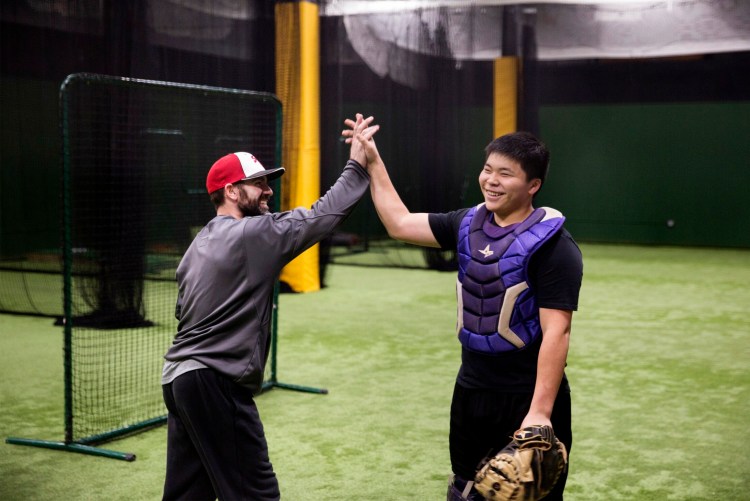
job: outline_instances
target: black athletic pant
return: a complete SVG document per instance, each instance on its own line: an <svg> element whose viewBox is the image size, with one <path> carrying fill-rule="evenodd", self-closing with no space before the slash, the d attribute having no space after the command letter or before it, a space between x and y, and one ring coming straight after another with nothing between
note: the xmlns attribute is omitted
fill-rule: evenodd
<svg viewBox="0 0 750 501"><path fill-rule="evenodd" d="M468 389L456 384L451 409L449 445L453 473L457 476L457 485L464 485L466 480L473 480L478 464L489 454L494 454L510 442L513 434L520 426L530 407L533 393L506 393L489 390ZM569 453L572 445L570 392L563 390L557 394L551 418L552 425L557 438L563 442ZM563 494L568 472L566 468L552 492L545 497L545 501L559 501L563 499Z"/></svg>
<svg viewBox="0 0 750 501"><path fill-rule="evenodd" d="M171 383L163 386L163 393L168 412L168 435L166 476L163 500L237 500L270 501L280 499L278 483L270 462L264 431L251 391L209 369L199 369L180 375Z"/></svg>

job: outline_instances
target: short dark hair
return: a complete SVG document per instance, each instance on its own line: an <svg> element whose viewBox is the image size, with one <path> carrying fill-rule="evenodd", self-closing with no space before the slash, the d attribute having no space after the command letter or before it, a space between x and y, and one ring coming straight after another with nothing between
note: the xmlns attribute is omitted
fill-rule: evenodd
<svg viewBox="0 0 750 501"><path fill-rule="evenodd" d="M223 205L225 201L225 195L224 193L226 185L225 187L215 191L209 194L210 199L216 209L217 209ZM246 185L250 181L246 180L241 180L230 184L234 186Z"/></svg>
<svg viewBox="0 0 750 501"><path fill-rule="evenodd" d="M223 205L225 200L224 192L224 188L222 188L213 192L209 194L210 199L216 209L217 209Z"/></svg>
<svg viewBox="0 0 750 501"><path fill-rule="evenodd" d="M490 142L485 149L485 160L487 160L491 154L496 153L507 157L519 163L527 177L527 181L539 178L543 184L547 176L549 168L549 152L545 144L531 133L522 131L510 133L497 138Z"/></svg>

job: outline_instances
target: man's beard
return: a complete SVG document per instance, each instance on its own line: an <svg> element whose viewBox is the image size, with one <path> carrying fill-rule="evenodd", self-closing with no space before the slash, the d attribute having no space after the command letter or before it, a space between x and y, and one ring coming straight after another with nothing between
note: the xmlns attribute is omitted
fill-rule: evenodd
<svg viewBox="0 0 750 501"><path fill-rule="evenodd" d="M239 195L238 208L244 217L250 217L262 215L268 212L267 206L261 206L261 200L260 198L253 201L250 200L244 190L240 190Z"/></svg>

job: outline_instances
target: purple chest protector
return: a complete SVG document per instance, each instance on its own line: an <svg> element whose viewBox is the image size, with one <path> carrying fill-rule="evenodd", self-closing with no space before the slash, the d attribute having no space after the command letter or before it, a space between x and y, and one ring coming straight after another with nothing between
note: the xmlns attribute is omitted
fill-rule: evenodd
<svg viewBox="0 0 750 501"><path fill-rule="evenodd" d="M545 207L536 209L524 222L504 228L491 223L492 213L482 204L469 211L461 222L458 238L458 259L459 267L457 285L458 312L457 333L460 342L469 350L486 354L497 354L522 349L541 335L538 307L533 292L529 289L527 272L529 259L535 251L561 229L565 219L559 211Z"/></svg>

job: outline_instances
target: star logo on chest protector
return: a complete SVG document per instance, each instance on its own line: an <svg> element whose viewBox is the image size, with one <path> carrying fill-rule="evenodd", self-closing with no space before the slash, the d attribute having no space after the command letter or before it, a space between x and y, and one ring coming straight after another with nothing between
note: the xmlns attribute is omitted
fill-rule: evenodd
<svg viewBox="0 0 750 501"><path fill-rule="evenodd" d="M479 252L486 258L487 258L493 255L494 253L495 252L490 249L490 245L488 243L487 246L485 248L478 251Z"/></svg>

